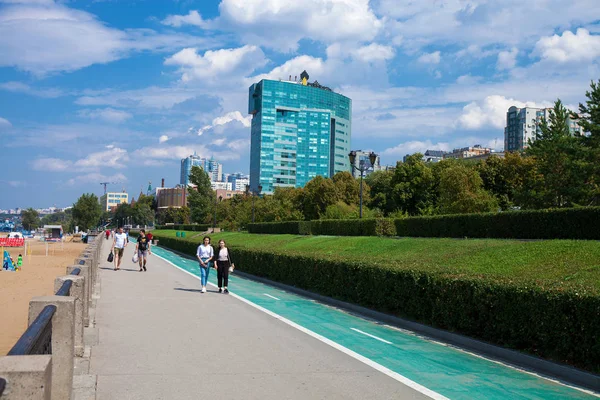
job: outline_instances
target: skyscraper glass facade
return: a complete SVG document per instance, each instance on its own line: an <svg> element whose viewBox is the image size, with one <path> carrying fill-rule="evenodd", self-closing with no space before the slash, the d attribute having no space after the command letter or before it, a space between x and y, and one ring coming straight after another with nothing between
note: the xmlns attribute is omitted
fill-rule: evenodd
<svg viewBox="0 0 600 400"><path fill-rule="evenodd" d="M302 187L316 176L332 177L337 172L350 170L348 155L350 151L351 125L351 99L323 88L289 81L263 80L249 87L249 113L253 115L251 132L250 187L255 192L260 184L263 193L272 193L275 187Z"/></svg>

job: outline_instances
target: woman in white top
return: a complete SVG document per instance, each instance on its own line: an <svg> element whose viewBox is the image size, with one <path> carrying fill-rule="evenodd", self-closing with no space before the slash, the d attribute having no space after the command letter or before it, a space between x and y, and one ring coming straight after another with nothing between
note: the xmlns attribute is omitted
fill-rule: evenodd
<svg viewBox="0 0 600 400"><path fill-rule="evenodd" d="M203 238L203 243L197 247L197 257L199 261L200 268L201 274L201 283L202 287L201 292L206 294L206 286L210 269L212 266L212 260L214 256L214 250L210 243L210 238L207 236Z"/></svg>
<svg viewBox="0 0 600 400"><path fill-rule="evenodd" d="M217 267L218 283L218 290L220 294L222 292L226 294L229 293L228 288L228 276L231 268L233 271L234 265L231 260L228 248L227 248L224 240L219 240L219 246L216 251L215 258L215 262Z"/></svg>

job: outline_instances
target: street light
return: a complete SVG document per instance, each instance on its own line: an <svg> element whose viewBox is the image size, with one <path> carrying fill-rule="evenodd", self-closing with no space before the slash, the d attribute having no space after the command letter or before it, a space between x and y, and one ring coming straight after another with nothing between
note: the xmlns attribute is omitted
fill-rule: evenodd
<svg viewBox="0 0 600 400"><path fill-rule="evenodd" d="M375 163L377 159L378 155L374 152L370 152L369 157L370 164L365 166L360 160L358 168L355 164L357 152L356 151L352 151L348 154L350 163L353 169L360 171L360 184L359 207L359 218L362 218L362 210L363 188L363 177L364 173L372 167L374 168Z"/></svg>

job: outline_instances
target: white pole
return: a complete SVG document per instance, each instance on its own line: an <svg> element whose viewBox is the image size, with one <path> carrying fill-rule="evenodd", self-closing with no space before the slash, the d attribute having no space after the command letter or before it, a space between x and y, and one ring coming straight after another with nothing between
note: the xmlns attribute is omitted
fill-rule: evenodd
<svg viewBox="0 0 600 400"><path fill-rule="evenodd" d="M48 256L48 252L49 248L48 242L46 242L46 256Z"/></svg>

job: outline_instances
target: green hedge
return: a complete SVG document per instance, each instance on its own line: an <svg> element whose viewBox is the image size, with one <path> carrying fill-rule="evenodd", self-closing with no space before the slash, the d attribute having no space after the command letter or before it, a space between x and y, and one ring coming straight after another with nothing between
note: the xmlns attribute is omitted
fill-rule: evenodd
<svg viewBox="0 0 600 400"><path fill-rule="evenodd" d="M397 236L424 237L451 237L490 238L543 239L579 239L596 240L600 239L600 207L586 207L584 208L557 209L474 214L449 215L425 217L413 217L395 220Z"/></svg>
<svg viewBox="0 0 600 400"><path fill-rule="evenodd" d="M331 235L336 236L384 236L478 238L535 239L573 239L600 240L600 207L586 207L584 208L558 209L471 214L447 215L405 218L392 220L383 218L369 219L334 220L320 220L248 224L249 233Z"/></svg>
<svg viewBox="0 0 600 400"><path fill-rule="evenodd" d="M544 358L573 365L595 373L600 372L600 298L571 291L561 291L525 283L506 281L489 281L478 277L395 269L371 262L358 262L344 259L328 260L309 256L288 255L258 250L236 248L234 244L231 248L241 271L338 299L479 339L509 348L525 351ZM193 256L200 239L175 239L156 235L162 245Z"/></svg>
<svg viewBox="0 0 600 400"><path fill-rule="evenodd" d="M171 230L192 231L205 232L211 229L212 225L208 224L178 224L174 225L157 225L155 229L164 230Z"/></svg>

